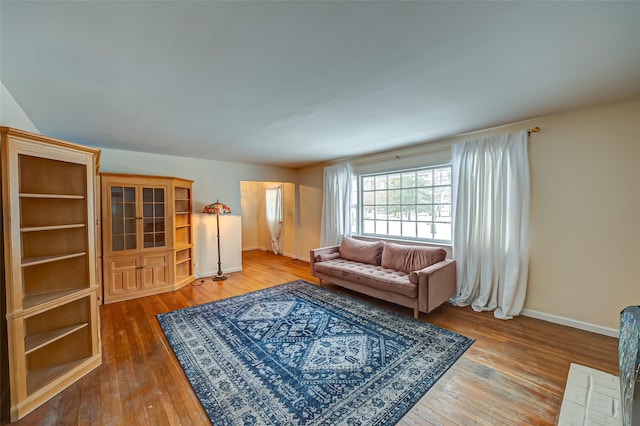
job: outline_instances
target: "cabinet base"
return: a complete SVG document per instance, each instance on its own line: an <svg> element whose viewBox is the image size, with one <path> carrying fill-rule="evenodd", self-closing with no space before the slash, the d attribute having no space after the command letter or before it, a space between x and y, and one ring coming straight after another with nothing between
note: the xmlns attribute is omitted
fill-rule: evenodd
<svg viewBox="0 0 640 426"><path fill-rule="evenodd" d="M77 381L102 364L102 354L100 353L85 359L76 361L75 366L34 393L16 404L11 406L10 415L11 421L15 422L22 418Z"/></svg>

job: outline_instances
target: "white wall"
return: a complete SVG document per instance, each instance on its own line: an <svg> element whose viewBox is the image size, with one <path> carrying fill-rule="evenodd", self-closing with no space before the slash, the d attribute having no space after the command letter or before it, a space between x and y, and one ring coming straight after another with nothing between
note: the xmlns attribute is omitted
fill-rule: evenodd
<svg viewBox="0 0 640 426"><path fill-rule="evenodd" d="M296 185L288 182L283 182L283 213L281 237L281 250L283 255L296 259L298 258L297 247L297 221L296 198Z"/></svg>
<svg viewBox="0 0 640 426"><path fill-rule="evenodd" d="M263 186L262 182L245 181L241 181L241 213L243 218L242 227L242 251L265 249L259 245L259 232L258 228L261 200L261 190Z"/></svg>
<svg viewBox="0 0 640 426"><path fill-rule="evenodd" d="M479 136L503 133L538 126L542 129L530 137L529 156L531 176L530 255L529 281L524 313L530 315L614 336L619 324L619 313L625 306L640 304L640 141L637 123L640 116L640 99L630 102L537 118L497 128L364 158L353 161L399 156L401 160L417 156L421 152L433 152L437 155L453 143ZM301 252L319 244L322 195L322 167L314 166L299 170Z"/></svg>
<svg viewBox="0 0 640 426"><path fill-rule="evenodd" d="M542 132L531 137L530 154L532 194L530 232L531 236L529 286L525 307L532 314L541 312L618 330L620 311L626 306L640 304L640 145L637 122L640 117L640 100L631 102L547 117L536 121Z"/></svg>
<svg viewBox="0 0 640 426"><path fill-rule="evenodd" d="M322 212L323 184L323 166L318 165L300 169L298 176L298 209L299 213L298 236L298 258L308 261L310 260L310 250L319 247L320 239L320 232Z"/></svg>
<svg viewBox="0 0 640 426"><path fill-rule="evenodd" d="M214 202L218 199L231 207L232 215L221 217L221 258L223 273L242 270L242 234L240 182L244 180L279 181L297 182L297 170L287 168L217 161L108 149L102 149L100 171L104 172L170 176L193 180L193 201L195 260L195 272L197 276L208 276L217 271L217 241L215 237L215 217L202 214L203 206Z"/></svg>
<svg viewBox="0 0 640 426"><path fill-rule="evenodd" d="M29 131L35 133L40 133L38 129L30 119L1 81L0 82L0 125L8 127L12 127L23 130Z"/></svg>
<svg viewBox="0 0 640 426"><path fill-rule="evenodd" d="M216 275L218 270L218 261L216 216L194 212L193 216L194 232L194 268L196 277L205 277ZM242 218L238 215L226 215L220 217L220 259L222 272L226 274L242 270L242 249L241 240Z"/></svg>

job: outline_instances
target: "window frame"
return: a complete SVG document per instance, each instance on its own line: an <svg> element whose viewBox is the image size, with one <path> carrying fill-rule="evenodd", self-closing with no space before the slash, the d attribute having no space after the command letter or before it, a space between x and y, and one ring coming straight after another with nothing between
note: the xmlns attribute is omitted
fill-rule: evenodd
<svg viewBox="0 0 640 426"><path fill-rule="evenodd" d="M352 234L366 238L373 238L395 240L404 240L423 243L449 246L453 243L451 239L441 239L435 238L435 228L438 223L449 224L449 236L453 237L452 208L452 164L446 163L429 166L355 174L352 179L351 211L352 217ZM435 169L448 169L449 179L447 184L436 184ZM448 188L448 202L436 201L435 191L439 188ZM425 185L427 179L423 179L423 185L419 181L419 174L428 171L432 172L430 184ZM389 192L398 190L400 195L400 202L389 203ZM419 230L419 226L430 226L429 232L433 238L418 237L425 229ZM404 223L415 227L414 236L406 235L410 232L403 232ZM404 175L414 174L414 183L405 186ZM394 207L395 215L400 211L398 220L389 218L389 206ZM365 232L365 220L373 221L373 232ZM400 227L399 233L389 234L390 222ZM386 233L378 233L375 227L381 222L385 222ZM373 178L373 188L364 189L364 180L368 178ZM425 214L430 214L430 220L418 220L418 214L420 210ZM390 185L389 179L399 175L399 185ZM445 210L445 216L436 217L434 213L437 208ZM384 178L386 185L379 188L376 183L378 178ZM415 215L415 220L404 219L406 211ZM409 196L412 191L414 196L411 201L407 202L403 199L405 195ZM374 212L366 214L364 209L368 206L372 208ZM373 198L364 204L364 197ZM378 218L378 211L384 218ZM444 217L446 220L437 220ZM379 203L382 199L386 200Z"/></svg>

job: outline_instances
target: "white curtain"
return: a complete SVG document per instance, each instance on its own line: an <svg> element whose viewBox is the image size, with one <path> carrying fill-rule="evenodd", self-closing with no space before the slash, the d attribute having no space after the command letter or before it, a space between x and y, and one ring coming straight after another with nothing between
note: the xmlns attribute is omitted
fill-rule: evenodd
<svg viewBox="0 0 640 426"><path fill-rule="evenodd" d="M265 212L266 220L271 239L271 244L274 254L279 254L280 250L280 244L279 240L281 232L282 222L282 213L283 209L282 204L282 186L272 187L266 188L265 194L266 198L265 207Z"/></svg>
<svg viewBox="0 0 640 426"><path fill-rule="evenodd" d="M524 304L527 284L528 266L530 185L527 146L528 133L524 130L519 132L463 142L453 145L453 252L457 265L457 296L450 301L459 306L471 305L475 311L492 310L496 318L509 319L520 313Z"/></svg>
<svg viewBox="0 0 640 426"><path fill-rule="evenodd" d="M321 232L320 245L323 247L338 244L341 242L343 236L351 236L351 205L350 201L351 193L351 188L352 168L350 164L342 164L325 167L324 172L323 200L322 211Z"/></svg>

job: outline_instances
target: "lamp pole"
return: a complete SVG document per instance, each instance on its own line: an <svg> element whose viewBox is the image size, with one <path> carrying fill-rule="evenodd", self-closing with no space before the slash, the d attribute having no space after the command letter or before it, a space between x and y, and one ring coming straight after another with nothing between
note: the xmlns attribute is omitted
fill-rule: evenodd
<svg viewBox="0 0 640 426"><path fill-rule="evenodd" d="M219 214L216 214L217 226L217 238L218 260L218 270L217 275L212 279L215 281L220 281L228 279L223 274L221 267L220 244L220 239Z"/></svg>

